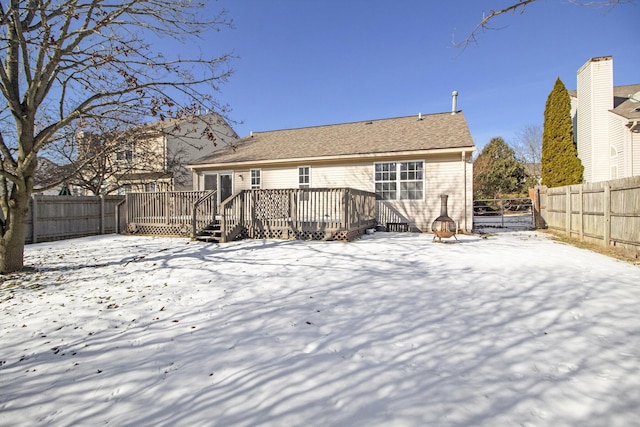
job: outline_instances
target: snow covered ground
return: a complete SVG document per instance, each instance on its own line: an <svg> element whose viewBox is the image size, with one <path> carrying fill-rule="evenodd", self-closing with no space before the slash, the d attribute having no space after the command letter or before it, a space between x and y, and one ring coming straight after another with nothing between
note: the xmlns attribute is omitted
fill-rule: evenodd
<svg viewBox="0 0 640 427"><path fill-rule="evenodd" d="M178 426L640 426L640 267L559 243L532 231L489 237L460 236L460 244L433 244L430 235L378 232L351 243L250 240L219 245L167 238L103 236L27 246L25 262L38 270L4 277L0 290L0 426L71 425Z"/></svg>

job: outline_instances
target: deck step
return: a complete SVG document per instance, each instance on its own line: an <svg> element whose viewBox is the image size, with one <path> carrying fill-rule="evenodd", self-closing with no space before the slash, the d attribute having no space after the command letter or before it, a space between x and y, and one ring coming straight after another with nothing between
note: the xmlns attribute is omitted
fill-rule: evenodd
<svg viewBox="0 0 640 427"><path fill-rule="evenodd" d="M196 234L195 239L200 241L209 242L219 242L221 239L221 227L218 221L214 223L210 224Z"/></svg>

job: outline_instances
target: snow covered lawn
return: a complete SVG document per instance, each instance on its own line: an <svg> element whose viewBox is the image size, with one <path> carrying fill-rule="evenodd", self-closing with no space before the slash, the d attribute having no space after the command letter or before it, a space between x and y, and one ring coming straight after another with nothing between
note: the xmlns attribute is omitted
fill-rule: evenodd
<svg viewBox="0 0 640 427"><path fill-rule="evenodd" d="M459 244L432 244L430 235L378 232L351 243L249 240L220 245L165 238L103 236L27 246L25 260L38 271L4 277L0 290L0 426L66 425L173 426L640 426L640 267L556 242L535 232L504 233L488 239L461 235Z"/></svg>

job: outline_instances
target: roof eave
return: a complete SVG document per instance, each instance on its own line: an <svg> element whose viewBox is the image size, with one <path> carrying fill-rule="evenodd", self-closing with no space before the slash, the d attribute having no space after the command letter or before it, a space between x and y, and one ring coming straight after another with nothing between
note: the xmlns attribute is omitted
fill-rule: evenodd
<svg viewBox="0 0 640 427"><path fill-rule="evenodd" d="M429 156L433 155L446 154L469 152L474 152L477 148L473 145L461 147L436 149L389 152L367 153L329 156L290 158L283 159L261 160L255 160L238 162L193 164L187 165L189 169L196 170L214 168L232 168L244 167L258 164L266 166L276 166L281 164L300 163L309 163L330 162L342 160L370 159L394 157L406 157L422 155Z"/></svg>

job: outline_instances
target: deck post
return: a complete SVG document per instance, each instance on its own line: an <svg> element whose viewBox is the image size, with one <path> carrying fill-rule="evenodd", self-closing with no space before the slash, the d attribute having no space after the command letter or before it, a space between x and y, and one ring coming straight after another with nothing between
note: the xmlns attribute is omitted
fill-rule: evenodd
<svg viewBox="0 0 640 427"><path fill-rule="evenodd" d="M345 229L348 229L350 223L349 212L349 198L348 189L344 189L343 192L344 217L344 219L340 222L342 222L341 227Z"/></svg>
<svg viewBox="0 0 640 427"><path fill-rule="evenodd" d="M297 199L298 199L297 195L298 191L294 189L294 190L290 192L290 208L291 228L295 231L298 227L298 220L297 216L298 206Z"/></svg>

